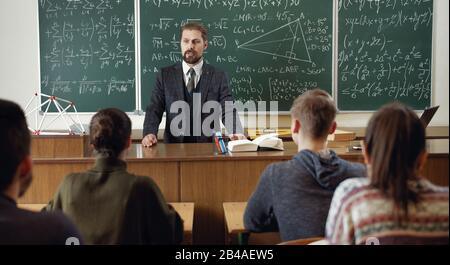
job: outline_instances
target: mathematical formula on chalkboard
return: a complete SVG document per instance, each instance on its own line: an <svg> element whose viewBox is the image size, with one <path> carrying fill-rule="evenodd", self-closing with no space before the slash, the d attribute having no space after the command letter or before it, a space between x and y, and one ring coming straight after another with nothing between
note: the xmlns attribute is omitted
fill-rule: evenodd
<svg viewBox="0 0 450 265"><path fill-rule="evenodd" d="M431 104L431 58L433 2L424 0L417 1L407 0L363 1L341 0L338 7L339 11L338 73L338 96L339 108L347 110L373 110L387 102L397 100L402 101L416 109L423 109Z"/></svg>
<svg viewBox="0 0 450 265"><path fill-rule="evenodd" d="M429 106L431 99L431 53L433 0L381 0L377 1L339 0L333 8L333 1L325 0L113 0L38 0L39 9L41 92L71 99L76 103L79 110L91 112L103 107L115 106L127 111L145 108L149 101L157 73L161 67L181 62L179 28L189 21L201 21L208 29L208 48L205 52L205 61L227 72L235 99L241 101L277 101L281 111L287 111L295 98L309 89L319 87L333 93L341 110L374 110L388 101L401 100L417 109ZM334 42L339 46L333 60ZM333 69L337 69L337 75L333 83Z"/></svg>

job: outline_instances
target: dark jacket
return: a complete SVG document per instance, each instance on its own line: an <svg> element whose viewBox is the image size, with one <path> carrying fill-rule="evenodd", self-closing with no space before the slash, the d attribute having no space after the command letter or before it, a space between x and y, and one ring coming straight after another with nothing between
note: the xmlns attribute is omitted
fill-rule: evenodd
<svg viewBox="0 0 450 265"><path fill-rule="evenodd" d="M358 163L352 163L339 158L334 151L329 150L319 154L308 150L303 150L294 156L292 160L269 165L261 176L257 187L249 200L244 216L244 222L246 229L256 232L275 231L279 230L283 241L312 237L324 236L327 216L333 194L339 183L348 178L366 176L365 165Z"/></svg>
<svg viewBox="0 0 450 265"><path fill-rule="evenodd" d="M53 199L46 208L48 210L61 209L78 227L87 244L176 244L181 243L183 235L183 224L179 215L171 206L167 204L160 190L151 178L131 174L126 171L126 163L119 159L98 156L94 168L86 172L69 174L64 179Z"/></svg>
<svg viewBox="0 0 450 265"><path fill-rule="evenodd" d="M180 100L188 102L185 95L185 85L183 79L182 63L178 63L168 67L162 68L158 74L150 102L146 109L146 112L143 131L143 137L150 133L157 135L159 125L161 121L163 113L166 112L166 120L164 138L165 143L182 143L186 140L184 135L177 136L172 134L170 130L170 125L173 119L180 114L170 112L170 108L173 103ZM195 90L201 94L201 103L200 110L204 103L208 101L216 101L221 105L222 111L222 121L225 125L228 133L244 133L238 117L236 109L225 113L225 101L234 102L225 72L219 70L208 64L203 63L202 74ZM211 110L206 113L201 113L201 126L206 118L213 112L215 116L213 120L220 125L220 120L219 113ZM213 138L205 136L199 127L202 136L196 137L196 142L211 142ZM233 121L225 124L225 120Z"/></svg>
<svg viewBox="0 0 450 265"><path fill-rule="evenodd" d="M60 212L49 213L43 212L34 212L18 208L15 201L4 195L0 194L0 244L34 244L57 245L62 245L66 244L66 240L69 239L68 243L73 242L71 238L76 238L80 244L84 243L78 231L69 219Z"/></svg>

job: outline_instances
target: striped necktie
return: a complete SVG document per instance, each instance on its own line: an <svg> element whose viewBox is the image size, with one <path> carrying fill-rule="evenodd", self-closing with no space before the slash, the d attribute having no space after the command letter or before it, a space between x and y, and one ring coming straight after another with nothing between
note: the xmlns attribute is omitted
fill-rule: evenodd
<svg viewBox="0 0 450 265"><path fill-rule="evenodd" d="M192 68L190 68L188 72L189 79L187 85L187 89L189 93L192 93L193 89L194 91L195 85L195 78L196 74L194 69Z"/></svg>

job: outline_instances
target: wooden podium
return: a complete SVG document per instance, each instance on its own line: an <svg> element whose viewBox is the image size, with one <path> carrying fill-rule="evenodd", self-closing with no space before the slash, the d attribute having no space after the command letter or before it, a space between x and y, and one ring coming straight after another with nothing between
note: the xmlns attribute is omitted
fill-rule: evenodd
<svg viewBox="0 0 450 265"><path fill-rule="evenodd" d="M31 154L33 158L37 157L42 158L73 158L88 157L90 153L89 142L89 135L33 135L31 143Z"/></svg>

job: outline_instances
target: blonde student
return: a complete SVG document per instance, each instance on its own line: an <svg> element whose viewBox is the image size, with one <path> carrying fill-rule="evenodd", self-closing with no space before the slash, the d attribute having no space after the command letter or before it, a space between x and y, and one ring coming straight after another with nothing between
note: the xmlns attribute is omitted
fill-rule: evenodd
<svg viewBox="0 0 450 265"><path fill-rule="evenodd" d="M247 230L254 232L279 231L282 241L313 237L324 237L326 220L331 200L335 189L340 182L348 178L365 176L365 168L363 164L349 162L340 158L334 151L327 148L327 136L335 131L337 125L335 119L337 110L334 102L329 94L319 89L315 89L306 92L297 98L292 105L291 112L292 121L291 125L292 137L298 148L298 152L291 160L269 165L262 174L255 190L249 199L244 216L244 225Z"/></svg>

